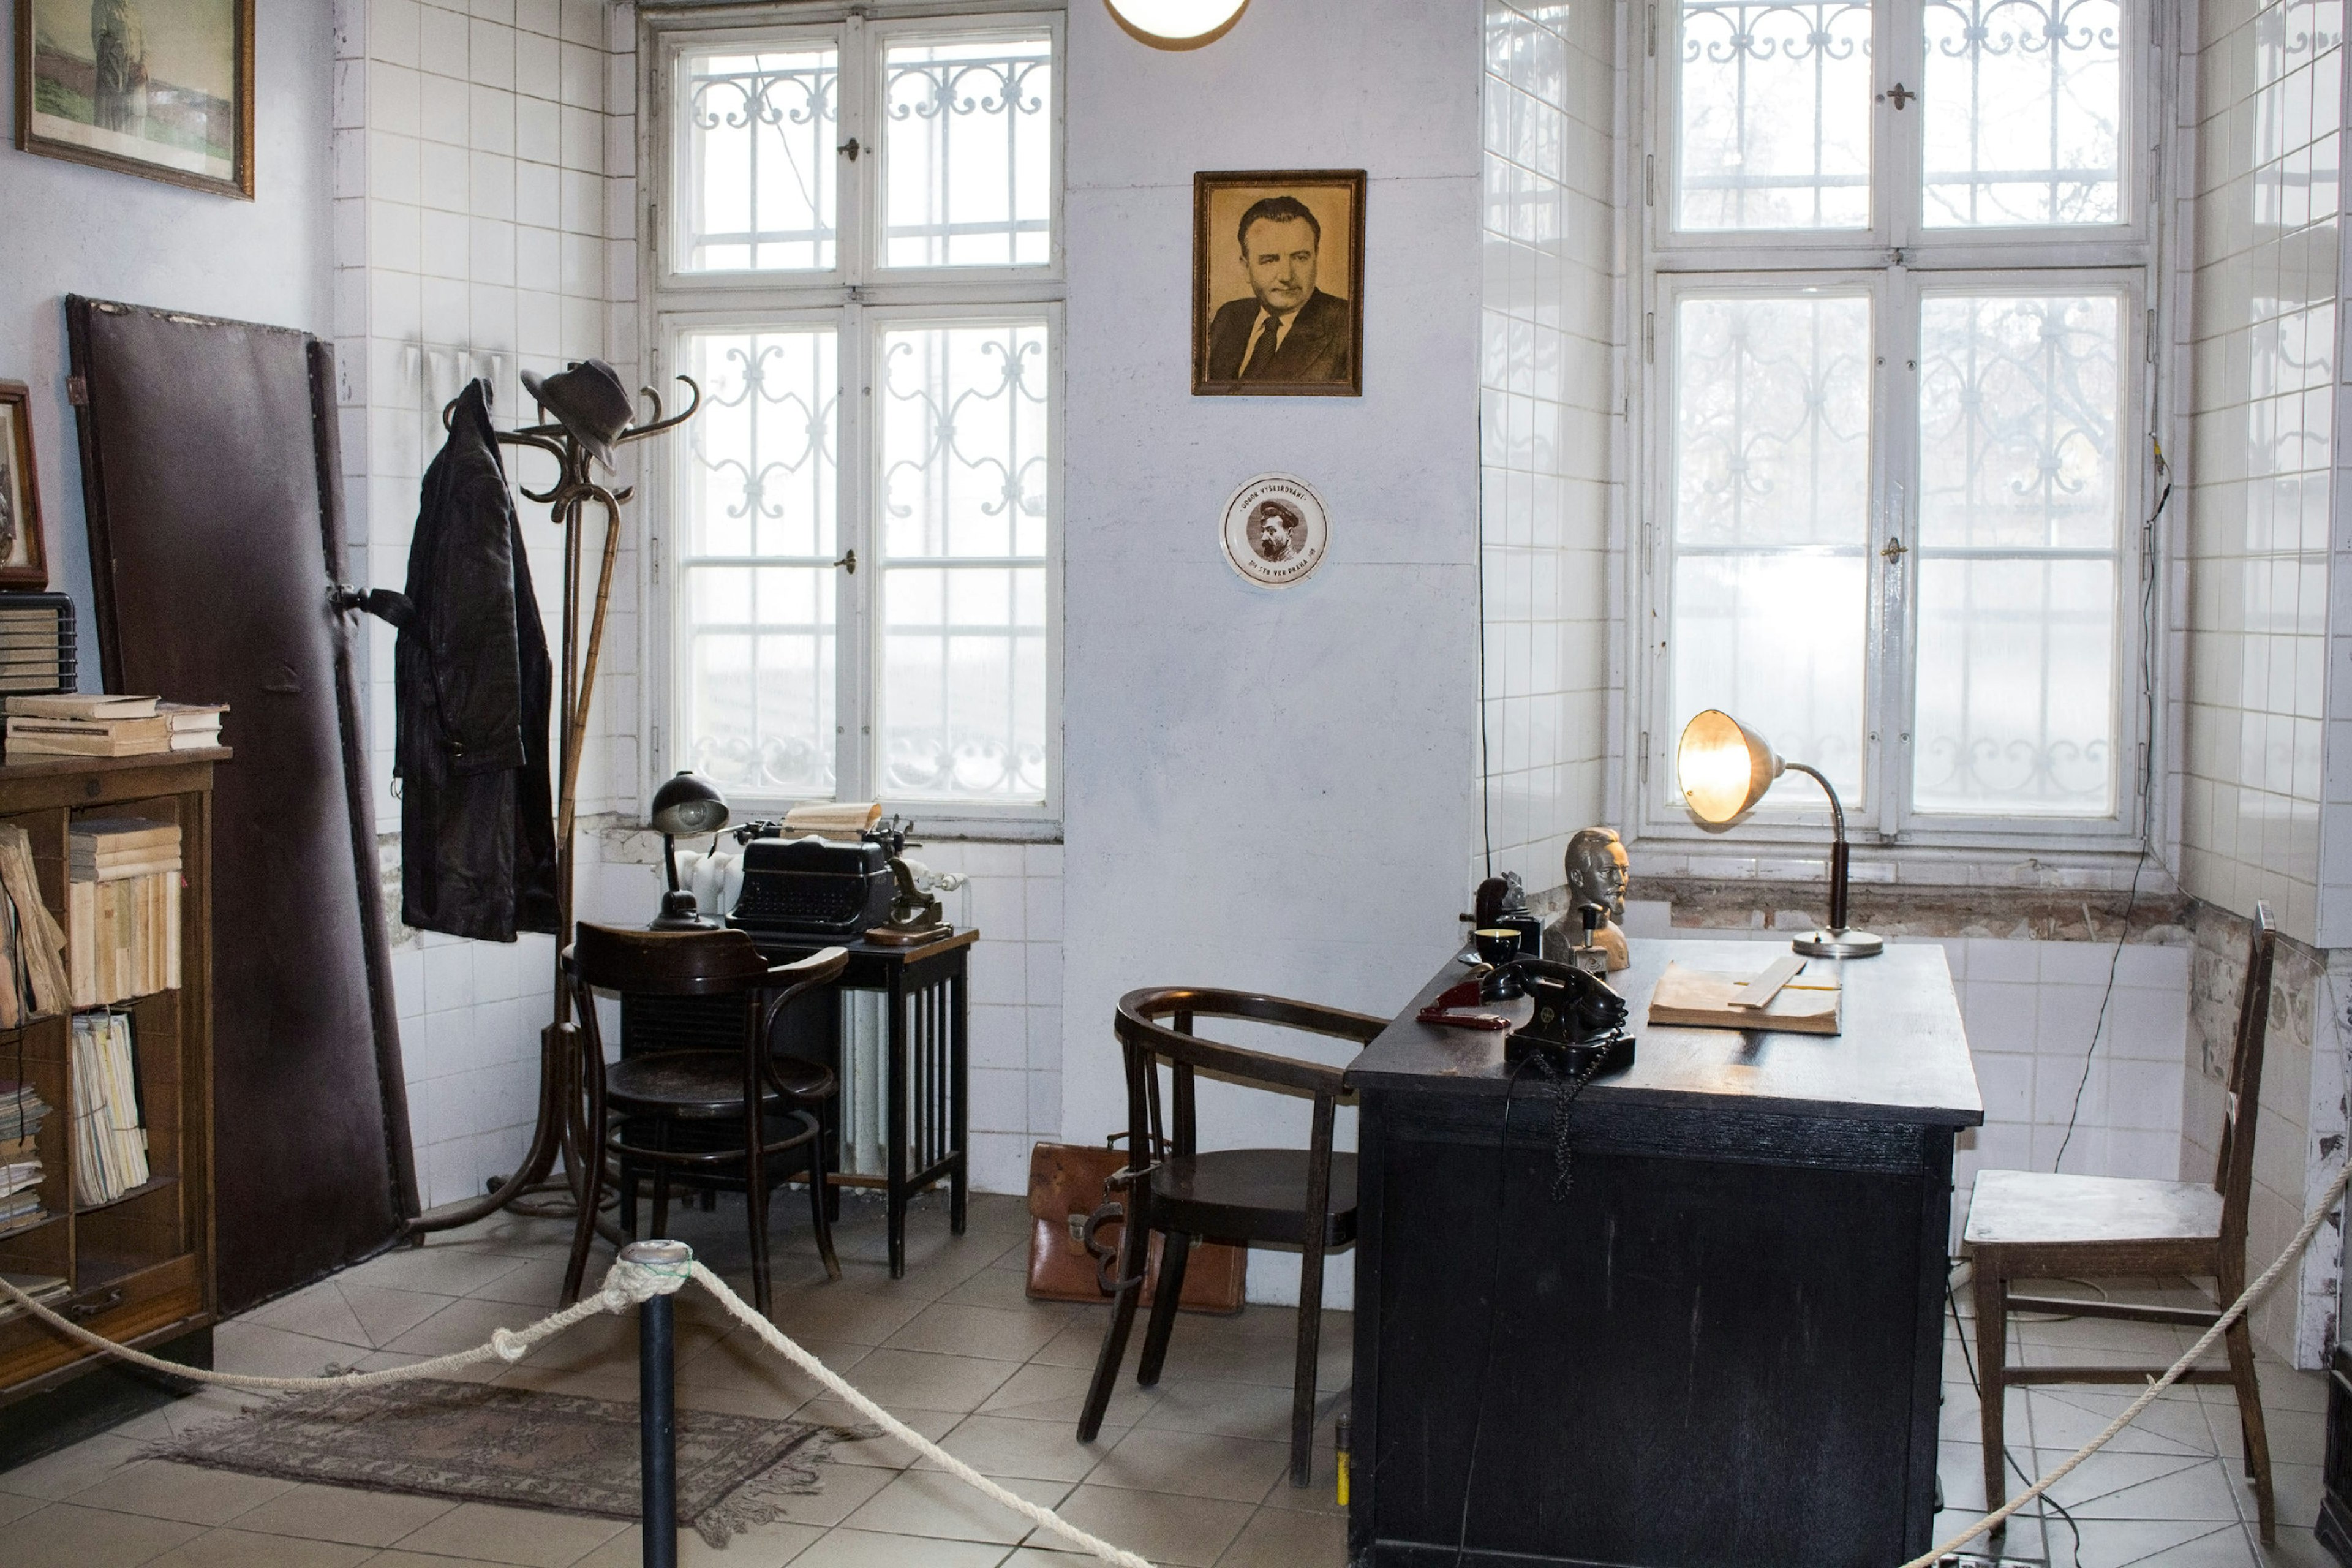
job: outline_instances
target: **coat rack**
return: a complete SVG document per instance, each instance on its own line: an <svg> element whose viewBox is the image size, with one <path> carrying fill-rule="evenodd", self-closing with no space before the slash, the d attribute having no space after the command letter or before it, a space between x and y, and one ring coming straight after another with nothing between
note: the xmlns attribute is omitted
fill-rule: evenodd
<svg viewBox="0 0 2352 1568"><path fill-rule="evenodd" d="M560 465L559 480L543 494L520 485L525 499L549 507L551 519L564 530L562 648L562 667L556 816L558 932L552 1020L541 1032L541 1083L536 1122L529 1152L514 1173L482 1197L409 1220L404 1235L418 1243L425 1234L468 1226L505 1208L538 1217L568 1217L576 1211L563 1203L525 1204L531 1194L566 1194L576 1205L585 1160L601 1157L601 1136L583 1123L567 1038L572 1014L569 989L563 983L561 957L573 930L576 784L596 678L620 534L620 505L633 498L634 488L612 489L594 481L589 450L562 424L542 423L511 432L492 432L499 444L543 451ZM583 648L579 636L584 511L591 500L602 506L605 520L600 570ZM679 375L692 395L688 408L666 418L660 395L650 387L640 392L652 404L652 418L618 435L614 446L635 442L683 426L699 411L700 389L691 377ZM566 1163L563 1180L551 1181L559 1152ZM454 398L441 412L446 431L457 405Z"/></svg>

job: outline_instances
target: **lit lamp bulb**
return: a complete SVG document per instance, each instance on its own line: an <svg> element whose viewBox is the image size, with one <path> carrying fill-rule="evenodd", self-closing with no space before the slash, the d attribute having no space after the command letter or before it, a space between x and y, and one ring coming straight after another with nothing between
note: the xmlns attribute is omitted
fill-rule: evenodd
<svg viewBox="0 0 2352 1568"><path fill-rule="evenodd" d="M1761 737L1722 710L1707 710L1689 721L1677 745L1676 773L1687 807L1705 827L1725 828L1753 808L1783 771L1798 771L1816 779L1829 797L1832 818L1829 925L1792 941L1792 950L1802 955L1843 958L1871 956L1883 952L1883 939L1873 933L1847 929L1848 852L1841 802L1826 776L1809 765L1783 761Z"/></svg>
<svg viewBox="0 0 2352 1568"><path fill-rule="evenodd" d="M1247 0L1106 0L1108 9L1123 28L1144 43L1159 48L1179 50L1201 47L1228 32L1247 5Z"/></svg>

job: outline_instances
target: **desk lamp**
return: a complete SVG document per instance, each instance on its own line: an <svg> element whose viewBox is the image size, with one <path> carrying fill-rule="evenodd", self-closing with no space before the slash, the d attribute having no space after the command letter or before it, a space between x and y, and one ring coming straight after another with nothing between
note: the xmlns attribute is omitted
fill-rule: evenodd
<svg viewBox="0 0 2352 1568"><path fill-rule="evenodd" d="M1706 827L1725 828L1751 809L1784 771L1797 771L1816 779L1828 795L1832 819L1829 925L1792 941L1793 952L1806 956L1853 958L1876 955L1884 950L1881 936L1847 928L1848 849L1841 802L1829 780L1814 767L1781 759L1762 738L1724 711L1708 709L1690 720L1676 747L1677 777L1689 809Z"/></svg>
<svg viewBox="0 0 2352 1568"><path fill-rule="evenodd" d="M717 923L699 914L693 892L680 889L675 856L675 837L719 832L730 821L730 806L712 782L688 769L662 784L652 799L649 825L663 835L667 887L659 916L650 923L650 930L671 931L707 929Z"/></svg>

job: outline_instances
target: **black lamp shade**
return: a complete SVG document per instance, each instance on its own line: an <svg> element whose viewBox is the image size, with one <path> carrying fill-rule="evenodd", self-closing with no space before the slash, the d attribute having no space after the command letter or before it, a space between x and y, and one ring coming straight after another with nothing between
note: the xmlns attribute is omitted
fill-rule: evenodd
<svg viewBox="0 0 2352 1568"><path fill-rule="evenodd" d="M649 826L656 831L672 836L691 836L715 832L725 826L731 816L726 798L711 782L692 771L682 771L657 789L650 805Z"/></svg>

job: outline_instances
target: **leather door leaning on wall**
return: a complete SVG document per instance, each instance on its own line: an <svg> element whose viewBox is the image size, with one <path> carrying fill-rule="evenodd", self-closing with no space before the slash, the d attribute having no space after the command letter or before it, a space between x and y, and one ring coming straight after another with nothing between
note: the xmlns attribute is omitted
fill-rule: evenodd
<svg viewBox="0 0 2352 1568"><path fill-rule="evenodd" d="M219 1296L226 1314L381 1249L417 1206L352 632L328 598L344 561L332 350L303 332L69 297L67 302L100 654L108 689L231 705L226 737L236 757L218 771L215 850L215 1111Z"/></svg>

